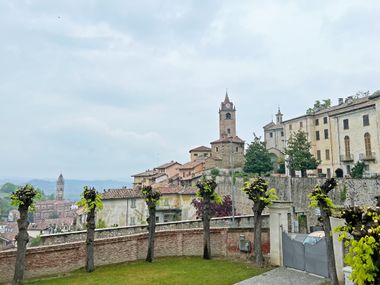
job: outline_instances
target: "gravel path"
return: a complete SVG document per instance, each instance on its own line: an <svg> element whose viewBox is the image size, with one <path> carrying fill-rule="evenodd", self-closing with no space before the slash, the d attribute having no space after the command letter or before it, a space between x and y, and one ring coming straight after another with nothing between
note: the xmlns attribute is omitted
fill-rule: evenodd
<svg viewBox="0 0 380 285"><path fill-rule="evenodd" d="M237 285L287 285L319 285L327 280L327 279L296 270L288 268L281 267L272 270L260 275L240 282L234 285Z"/></svg>

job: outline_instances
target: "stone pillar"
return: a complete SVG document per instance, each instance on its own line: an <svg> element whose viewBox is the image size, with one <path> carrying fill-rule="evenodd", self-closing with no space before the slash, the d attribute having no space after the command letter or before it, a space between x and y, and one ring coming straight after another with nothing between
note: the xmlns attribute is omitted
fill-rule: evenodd
<svg viewBox="0 0 380 285"><path fill-rule="evenodd" d="M340 284L344 284L344 276L343 272L344 262L344 249L343 242L338 240L338 233L335 233L334 230L335 227L345 225L345 221L346 220L337 218L331 217L330 216L331 229L332 227L333 235L333 244L335 260L337 274L338 280Z"/></svg>
<svg viewBox="0 0 380 285"><path fill-rule="evenodd" d="M283 266L282 253L282 231L288 232L288 215L291 211L292 202L279 201L275 201L272 205L269 206L270 222L270 261L272 265L279 266Z"/></svg>

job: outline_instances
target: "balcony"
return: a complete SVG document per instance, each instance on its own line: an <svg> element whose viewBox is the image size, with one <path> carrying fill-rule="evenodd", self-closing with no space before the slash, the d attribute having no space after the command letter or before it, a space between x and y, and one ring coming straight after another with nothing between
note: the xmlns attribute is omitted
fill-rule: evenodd
<svg viewBox="0 0 380 285"><path fill-rule="evenodd" d="M375 161L376 156L375 153L376 152L371 152L369 153L363 153L359 154L359 160L368 161Z"/></svg>
<svg viewBox="0 0 380 285"><path fill-rule="evenodd" d="M348 154L350 155L340 155L340 161L343 162L353 162L354 160L354 158L353 154Z"/></svg>

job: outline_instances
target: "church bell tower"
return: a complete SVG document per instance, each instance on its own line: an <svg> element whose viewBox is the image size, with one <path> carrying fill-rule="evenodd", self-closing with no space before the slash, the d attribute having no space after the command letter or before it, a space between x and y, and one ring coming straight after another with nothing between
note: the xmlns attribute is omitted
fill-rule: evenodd
<svg viewBox="0 0 380 285"><path fill-rule="evenodd" d="M230 101L227 91L223 103L222 101L221 106L219 110L219 125L220 139L224 138L235 137L236 135L236 110L234 104Z"/></svg>
<svg viewBox="0 0 380 285"><path fill-rule="evenodd" d="M63 176L61 173L60 176L58 178L56 185L56 200L63 200L64 196L64 181Z"/></svg>

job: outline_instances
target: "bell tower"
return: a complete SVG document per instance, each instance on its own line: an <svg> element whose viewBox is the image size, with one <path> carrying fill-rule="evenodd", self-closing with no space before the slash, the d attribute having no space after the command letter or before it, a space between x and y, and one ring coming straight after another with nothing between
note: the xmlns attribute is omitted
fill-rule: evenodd
<svg viewBox="0 0 380 285"><path fill-rule="evenodd" d="M56 185L56 200L63 200L64 196L64 181L63 176L61 173L60 176L58 178Z"/></svg>
<svg viewBox="0 0 380 285"><path fill-rule="evenodd" d="M229 99L227 91L226 92L225 98L224 100L221 104L221 106L219 110L219 123L220 139L224 138L235 137L236 135L236 110L234 105Z"/></svg>

